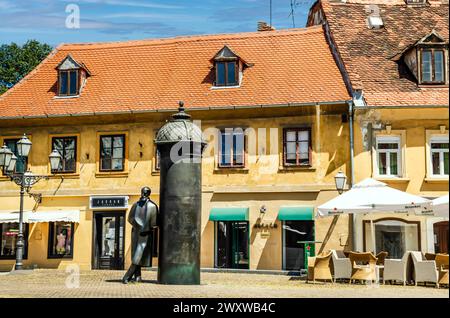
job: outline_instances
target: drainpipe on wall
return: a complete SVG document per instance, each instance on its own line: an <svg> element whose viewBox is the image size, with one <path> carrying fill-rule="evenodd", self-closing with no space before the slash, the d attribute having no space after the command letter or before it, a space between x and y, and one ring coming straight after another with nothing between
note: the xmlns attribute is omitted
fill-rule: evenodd
<svg viewBox="0 0 450 318"><path fill-rule="evenodd" d="M353 119L354 115L353 100L346 102L348 103L349 119L349 128L350 150L350 180L349 185L350 189L353 187L355 178L354 175L354 134ZM350 232L352 235L352 250L355 250L356 245L355 234L355 230L354 226L355 222L355 216L352 212L349 216L349 222Z"/></svg>
<svg viewBox="0 0 450 318"><path fill-rule="evenodd" d="M352 188L354 184L355 177L354 176L354 133L353 120L354 114L353 101L348 101L349 111L349 120L350 150L350 181L349 185L351 189Z"/></svg>

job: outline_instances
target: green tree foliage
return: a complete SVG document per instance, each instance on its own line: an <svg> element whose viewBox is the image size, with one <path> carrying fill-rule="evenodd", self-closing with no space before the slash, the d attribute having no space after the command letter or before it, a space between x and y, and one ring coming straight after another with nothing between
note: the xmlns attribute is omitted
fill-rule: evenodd
<svg viewBox="0 0 450 318"><path fill-rule="evenodd" d="M39 42L35 40L30 40L21 46L15 43L0 45L0 95L7 91L8 89L14 85L35 68L52 50L51 46Z"/></svg>

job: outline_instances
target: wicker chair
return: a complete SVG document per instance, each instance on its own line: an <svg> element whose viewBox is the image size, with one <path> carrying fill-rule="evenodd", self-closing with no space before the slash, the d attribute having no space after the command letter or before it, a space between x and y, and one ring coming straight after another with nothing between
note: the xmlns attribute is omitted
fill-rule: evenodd
<svg viewBox="0 0 450 318"><path fill-rule="evenodd" d="M352 267L352 273L350 279L350 283L355 280L361 280L375 282L377 281L376 268L377 258L373 254L369 252L364 253L360 253L350 252L349 257Z"/></svg>
<svg viewBox="0 0 450 318"><path fill-rule="evenodd" d="M376 265L383 266L384 266L386 257L388 256L388 252L383 251L381 252L380 252L376 255L377 261Z"/></svg>
<svg viewBox="0 0 450 318"><path fill-rule="evenodd" d="M383 285L387 281L401 281L405 287L408 280L408 263L410 255L410 252L406 252L401 259L385 259L384 263L383 278Z"/></svg>
<svg viewBox="0 0 450 318"><path fill-rule="evenodd" d="M345 255L343 251L332 250L333 272L334 281L336 282L337 279L350 279L352 271L351 264L349 258L345 257Z"/></svg>
<svg viewBox="0 0 450 318"><path fill-rule="evenodd" d="M376 255L377 261L376 265L377 271L377 279L380 279L380 277L384 277L384 268L385 260L388 255L388 252L382 251Z"/></svg>
<svg viewBox="0 0 450 318"><path fill-rule="evenodd" d="M312 280L315 285L315 280L329 280L333 283L333 278L331 272L331 266L330 264L332 255L331 251L326 254L320 254L314 257L308 257L308 271L307 282Z"/></svg>
<svg viewBox="0 0 450 318"><path fill-rule="evenodd" d="M441 284L449 286L449 255L447 254L437 254L435 260L437 268L439 274L439 278L438 282L441 286Z"/></svg>
<svg viewBox="0 0 450 318"><path fill-rule="evenodd" d="M439 288L439 275L436 264L435 260L426 260L422 252L418 251L412 251L411 254L413 260L414 266L414 279L416 287L419 282L425 283L430 282L435 283L437 288Z"/></svg>

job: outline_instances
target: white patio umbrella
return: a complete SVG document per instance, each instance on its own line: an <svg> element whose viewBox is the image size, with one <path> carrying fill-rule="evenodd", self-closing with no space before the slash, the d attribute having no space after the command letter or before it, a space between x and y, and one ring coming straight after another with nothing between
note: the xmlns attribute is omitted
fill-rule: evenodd
<svg viewBox="0 0 450 318"><path fill-rule="evenodd" d="M434 216L449 218L449 194L446 195L433 200L432 203L432 207Z"/></svg>
<svg viewBox="0 0 450 318"><path fill-rule="evenodd" d="M401 191L390 187L386 184L370 178L368 178L357 184L350 190L318 207L318 215L323 216L352 213L359 214L390 212L404 213L428 210L431 210L431 201L424 198ZM371 219L371 227L373 247L375 253L375 237L373 221Z"/></svg>

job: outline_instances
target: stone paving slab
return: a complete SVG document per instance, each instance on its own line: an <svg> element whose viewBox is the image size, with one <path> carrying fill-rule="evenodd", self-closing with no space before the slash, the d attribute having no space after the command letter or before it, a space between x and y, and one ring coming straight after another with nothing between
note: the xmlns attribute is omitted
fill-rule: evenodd
<svg viewBox="0 0 450 318"><path fill-rule="evenodd" d="M148 271L143 272L144 283L132 283L125 285L120 282L125 271L82 271L77 276L64 271L39 269L18 275L12 274L0 275L0 298L20 297L29 298L128 298L132 297L147 298L326 298L330 297L343 298L375 297L380 298L412 298L416 297L449 298L449 288L437 288L431 286L373 285L365 285L342 283L323 283L309 284L297 277L278 275L227 273L202 273L202 284L198 286L172 286L156 284L156 272Z"/></svg>

